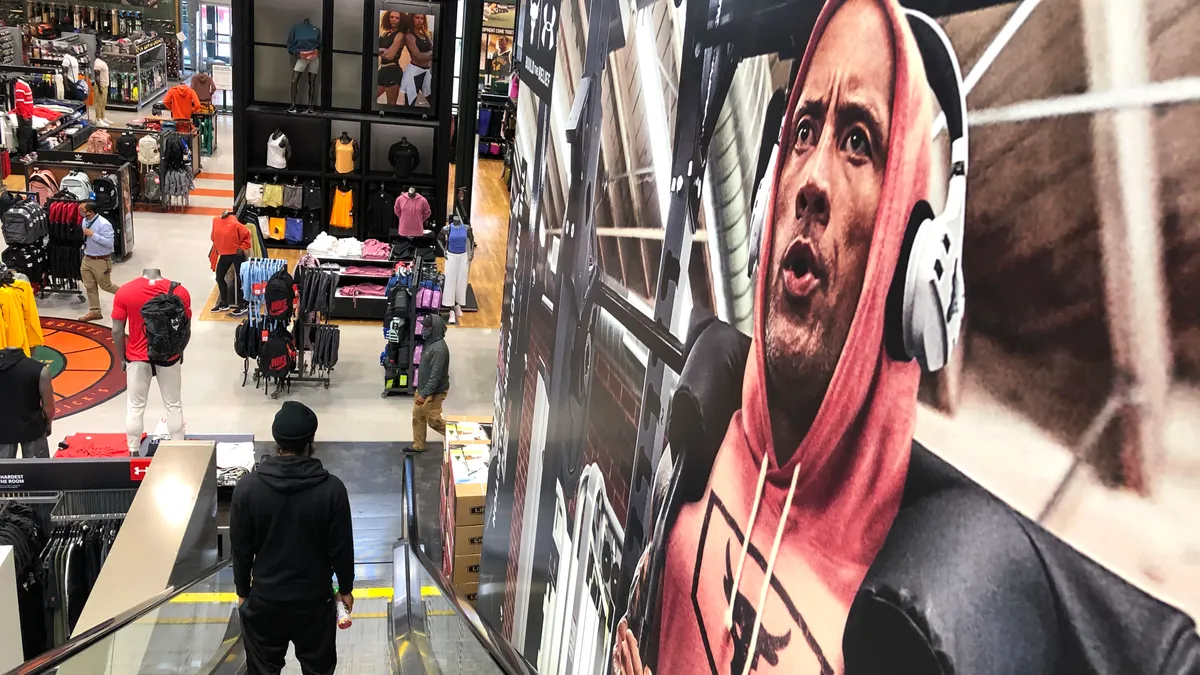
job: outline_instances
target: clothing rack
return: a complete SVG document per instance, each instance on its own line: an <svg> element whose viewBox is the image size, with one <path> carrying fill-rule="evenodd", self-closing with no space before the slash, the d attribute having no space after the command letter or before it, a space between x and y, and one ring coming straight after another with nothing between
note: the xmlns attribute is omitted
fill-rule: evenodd
<svg viewBox="0 0 1200 675"><path fill-rule="evenodd" d="M329 389L331 378L327 375L316 375L317 367L316 363L310 364L312 368L306 367L306 347L312 346L315 342L309 340L310 329L326 330L338 328L329 323L329 313L332 308L332 299L337 287L336 275L331 275L326 298L305 297L305 292L312 293L313 287L305 283L305 276L314 274L327 275L331 274L313 266L307 266L297 263L293 277L299 289L299 308L296 314L293 332L297 350L296 374L287 378L292 382L317 384ZM308 322L309 314L315 315L318 319L315 325ZM321 367L321 372L331 372L332 366L327 369Z"/></svg>
<svg viewBox="0 0 1200 675"><path fill-rule="evenodd" d="M93 520L122 520L132 505L137 489L123 490L91 491L69 491L61 493L61 498L51 513L50 518L52 522L81 522Z"/></svg>
<svg viewBox="0 0 1200 675"><path fill-rule="evenodd" d="M42 288L39 296L43 298L52 294L76 295L79 302L86 302L86 297L80 286L79 270L73 268L74 277L67 277L51 274L47 276L48 282ZM52 204L67 202L81 204L84 200L78 199L61 190L45 204L48 214ZM50 246L73 247L75 242L56 242L54 234L55 227L52 220L51 227ZM80 240L78 244L82 257L82 247L84 242Z"/></svg>

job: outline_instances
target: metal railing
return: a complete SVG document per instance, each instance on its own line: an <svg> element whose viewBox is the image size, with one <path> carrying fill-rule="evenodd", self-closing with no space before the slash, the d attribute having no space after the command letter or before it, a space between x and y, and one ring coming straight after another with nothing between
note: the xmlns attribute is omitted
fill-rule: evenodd
<svg viewBox="0 0 1200 675"><path fill-rule="evenodd" d="M201 571L194 580L182 585L169 587L129 609L73 637L63 644L40 655L9 671L3 675L36 675L47 674L70 659L80 654L168 602L174 597L215 574L230 564L230 560L223 560Z"/></svg>
<svg viewBox="0 0 1200 675"><path fill-rule="evenodd" d="M433 585L473 636L486 651L495 665L507 675L532 675L536 671L499 632L480 618L474 607L462 599L437 566L425 553L419 538L419 512L415 495L415 463L412 455L406 455L404 465L404 488L403 511L405 538L396 545L394 561L395 588L389 636L392 640L394 663L399 666L398 672L439 673L440 669L432 657L425 628L421 594L421 574ZM399 607L402 600L406 606Z"/></svg>

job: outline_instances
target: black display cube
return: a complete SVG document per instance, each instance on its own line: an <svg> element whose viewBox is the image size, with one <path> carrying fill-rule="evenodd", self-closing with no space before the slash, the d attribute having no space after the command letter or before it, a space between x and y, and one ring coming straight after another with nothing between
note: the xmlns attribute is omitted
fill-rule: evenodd
<svg viewBox="0 0 1200 675"><path fill-rule="evenodd" d="M320 226L306 235L328 230L334 192L338 188L354 190L354 228L332 230L333 235L367 239L367 195L384 189L395 195L414 186L428 199L435 222L446 221L454 55L454 21L458 1L364 0L247 0L233 4L233 34L252 37L233 43L233 89L239 93L234 104L234 174L236 191L248 182L305 184L320 187ZM286 46L292 28L306 22L320 31L318 73L296 72L297 59ZM409 176L399 179L389 161L389 149L403 138L416 147L420 161ZM358 155L350 172L338 173L331 155L331 143L345 132L358 143ZM291 152L285 169L269 167L267 142L277 130L287 135ZM396 43L393 57L381 56L382 45ZM291 113L293 79L296 83L298 111ZM310 81L316 89L310 111ZM426 68L417 64L420 59L433 60Z"/></svg>

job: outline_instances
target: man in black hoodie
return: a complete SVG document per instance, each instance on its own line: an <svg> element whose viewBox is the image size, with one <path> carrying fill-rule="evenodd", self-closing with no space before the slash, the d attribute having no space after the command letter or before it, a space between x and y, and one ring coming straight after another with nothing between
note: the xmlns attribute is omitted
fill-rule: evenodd
<svg viewBox="0 0 1200 675"><path fill-rule="evenodd" d="M331 675L336 668L336 601L344 602L348 610L353 608L354 555L351 515L346 487L338 478L328 473L312 454L318 419L313 411L299 402L287 401L275 417L272 432L279 453L263 460L253 473L240 480L233 497L230 532L234 562L234 576L250 675L281 673L289 641L293 644L304 675ZM336 574L338 590L332 591L332 577Z"/></svg>
<svg viewBox="0 0 1200 675"><path fill-rule="evenodd" d="M413 432L414 440L412 448L413 452L425 452L427 428L431 428L440 434L445 434L445 424L442 414L442 407L450 386L449 370L450 364L450 353L445 340L446 326L440 315L433 314L423 317L422 334L424 341L418 372L418 392L414 399L413 414Z"/></svg>

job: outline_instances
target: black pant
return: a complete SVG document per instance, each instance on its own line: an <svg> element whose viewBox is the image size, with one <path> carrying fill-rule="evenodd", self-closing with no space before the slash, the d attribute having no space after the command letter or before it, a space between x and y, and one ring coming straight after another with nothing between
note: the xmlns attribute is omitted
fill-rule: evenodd
<svg viewBox="0 0 1200 675"><path fill-rule="evenodd" d="M337 664L336 643L336 612L333 598L317 602L275 602L256 597L253 592L240 608L242 632L245 643L249 675L279 675L285 664L285 657L289 642L294 645L296 655L304 675L333 675Z"/></svg>
<svg viewBox="0 0 1200 675"><path fill-rule="evenodd" d="M235 274L240 280L240 267L246 258L244 252L240 251L234 254L219 256L216 266L216 279L219 293L218 302L240 307L248 304L240 292L234 302L229 303L230 296L226 276L231 266L234 268Z"/></svg>

